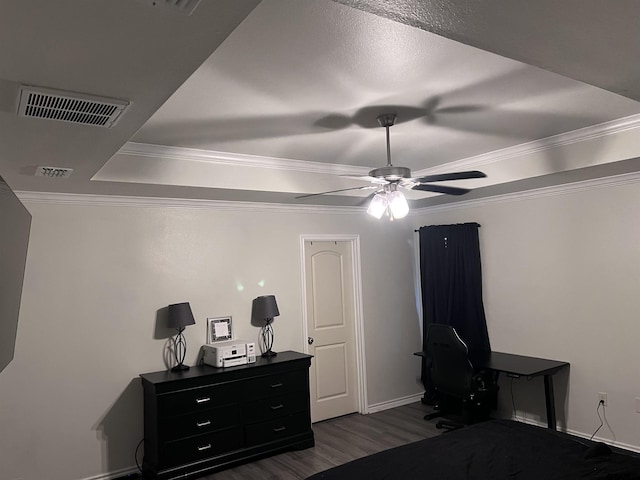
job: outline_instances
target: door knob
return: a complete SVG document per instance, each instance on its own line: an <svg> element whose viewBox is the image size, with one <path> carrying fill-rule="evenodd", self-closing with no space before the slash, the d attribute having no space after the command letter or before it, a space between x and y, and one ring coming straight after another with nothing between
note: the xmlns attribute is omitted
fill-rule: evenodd
<svg viewBox="0 0 640 480"><path fill-rule="evenodd" d="M314 338L310 337L308 337L308 343L309 345L313 344L314 340Z"/></svg>

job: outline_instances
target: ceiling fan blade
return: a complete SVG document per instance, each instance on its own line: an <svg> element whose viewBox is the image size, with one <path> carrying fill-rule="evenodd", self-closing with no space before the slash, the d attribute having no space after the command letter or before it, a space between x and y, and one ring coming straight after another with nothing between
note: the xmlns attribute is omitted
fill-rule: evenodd
<svg viewBox="0 0 640 480"><path fill-rule="evenodd" d="M423 176L412 180L419 183L425 183L442 181L455 180L469 179L478 178L483 178L487 175L479 171L467 171L463 172L456 172Z"/></svg>
<svg viewBox="0 0 640 480"><path fill-rule="evenodd" d="M470 189L456 187L442 186L426 184L419 184L411 188L412 190L416 190L455 195L462 195L468 193Z"/></svg>
<svg viewBox="0 0 640 480"><path fill-rule="evenodd" d="M379 178L368 176L358 176L340 175L340 177L354 179L356 180L367 181L375 184L382 185L390 183L388 181L381 178Z"/></svg>
<svg viewBox="0 0 640 480"><path fill-rule="evenodd" d="M297 196L296 195L295 199L309 198L310 197L340 192L358 190L364 190L368 189L379 188L376 186L370 185L368 186L359 187L351 188L341 189L316 193L308 194Z"/></svg>

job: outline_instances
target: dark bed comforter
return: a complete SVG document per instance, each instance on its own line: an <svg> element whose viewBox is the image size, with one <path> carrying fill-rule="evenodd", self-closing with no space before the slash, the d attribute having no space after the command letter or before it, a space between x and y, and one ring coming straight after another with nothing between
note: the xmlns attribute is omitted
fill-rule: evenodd
<svg viewBox="0 0 640 480"><path fill-rule="evenodd" d="M507 420L495 420L470 426L438 436L388 450L351 462L311 476L307 480L497 480L505 479L529 480L573 480L577 479L596 480L640 480L640 457L614 453L605 444L588 442L540 427Z"/></svg>

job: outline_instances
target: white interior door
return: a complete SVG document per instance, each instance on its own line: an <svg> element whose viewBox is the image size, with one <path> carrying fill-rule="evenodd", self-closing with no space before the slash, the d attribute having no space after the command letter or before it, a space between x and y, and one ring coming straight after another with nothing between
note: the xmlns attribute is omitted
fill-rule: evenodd
<svg viewBox="0 0 640 480"><path fill-rule="evenodd" d="M306 318L309 347L308 351L313 357L310 372L310 394L312 423L358 411L359 395L356 354L355 317L355 276L352 247L350 241L304 241Z"/></svg>

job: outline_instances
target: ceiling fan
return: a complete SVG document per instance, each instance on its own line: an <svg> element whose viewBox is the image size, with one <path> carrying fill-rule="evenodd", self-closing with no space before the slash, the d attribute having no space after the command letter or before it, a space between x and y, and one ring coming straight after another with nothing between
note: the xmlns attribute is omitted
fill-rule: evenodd
<svg viewBox="0 0 640 480"><path fill-rule="evenodd" d="M388 113L377 116L377 123L386 129L387 165L371 170L367 176L360 177L346 176L345 177L368 181L373 185L328 191L324 192L302 195L295 198L303 198L347 191L376 189L364 201L371 199L367 212L376 218L380 218L386 211L391 218L402 218L408 214L409 209L406 199L398 187L410 190L416 190L453 195L462 195L469 192L470 189L440 185L434 185L433 182L479 178L487 177L484 173L479 171L469 171L438 174L412 178L411 170L407 167L395 166L391 163L390 138L389 130L395 123L398 116L394 113Z"/></svg>

